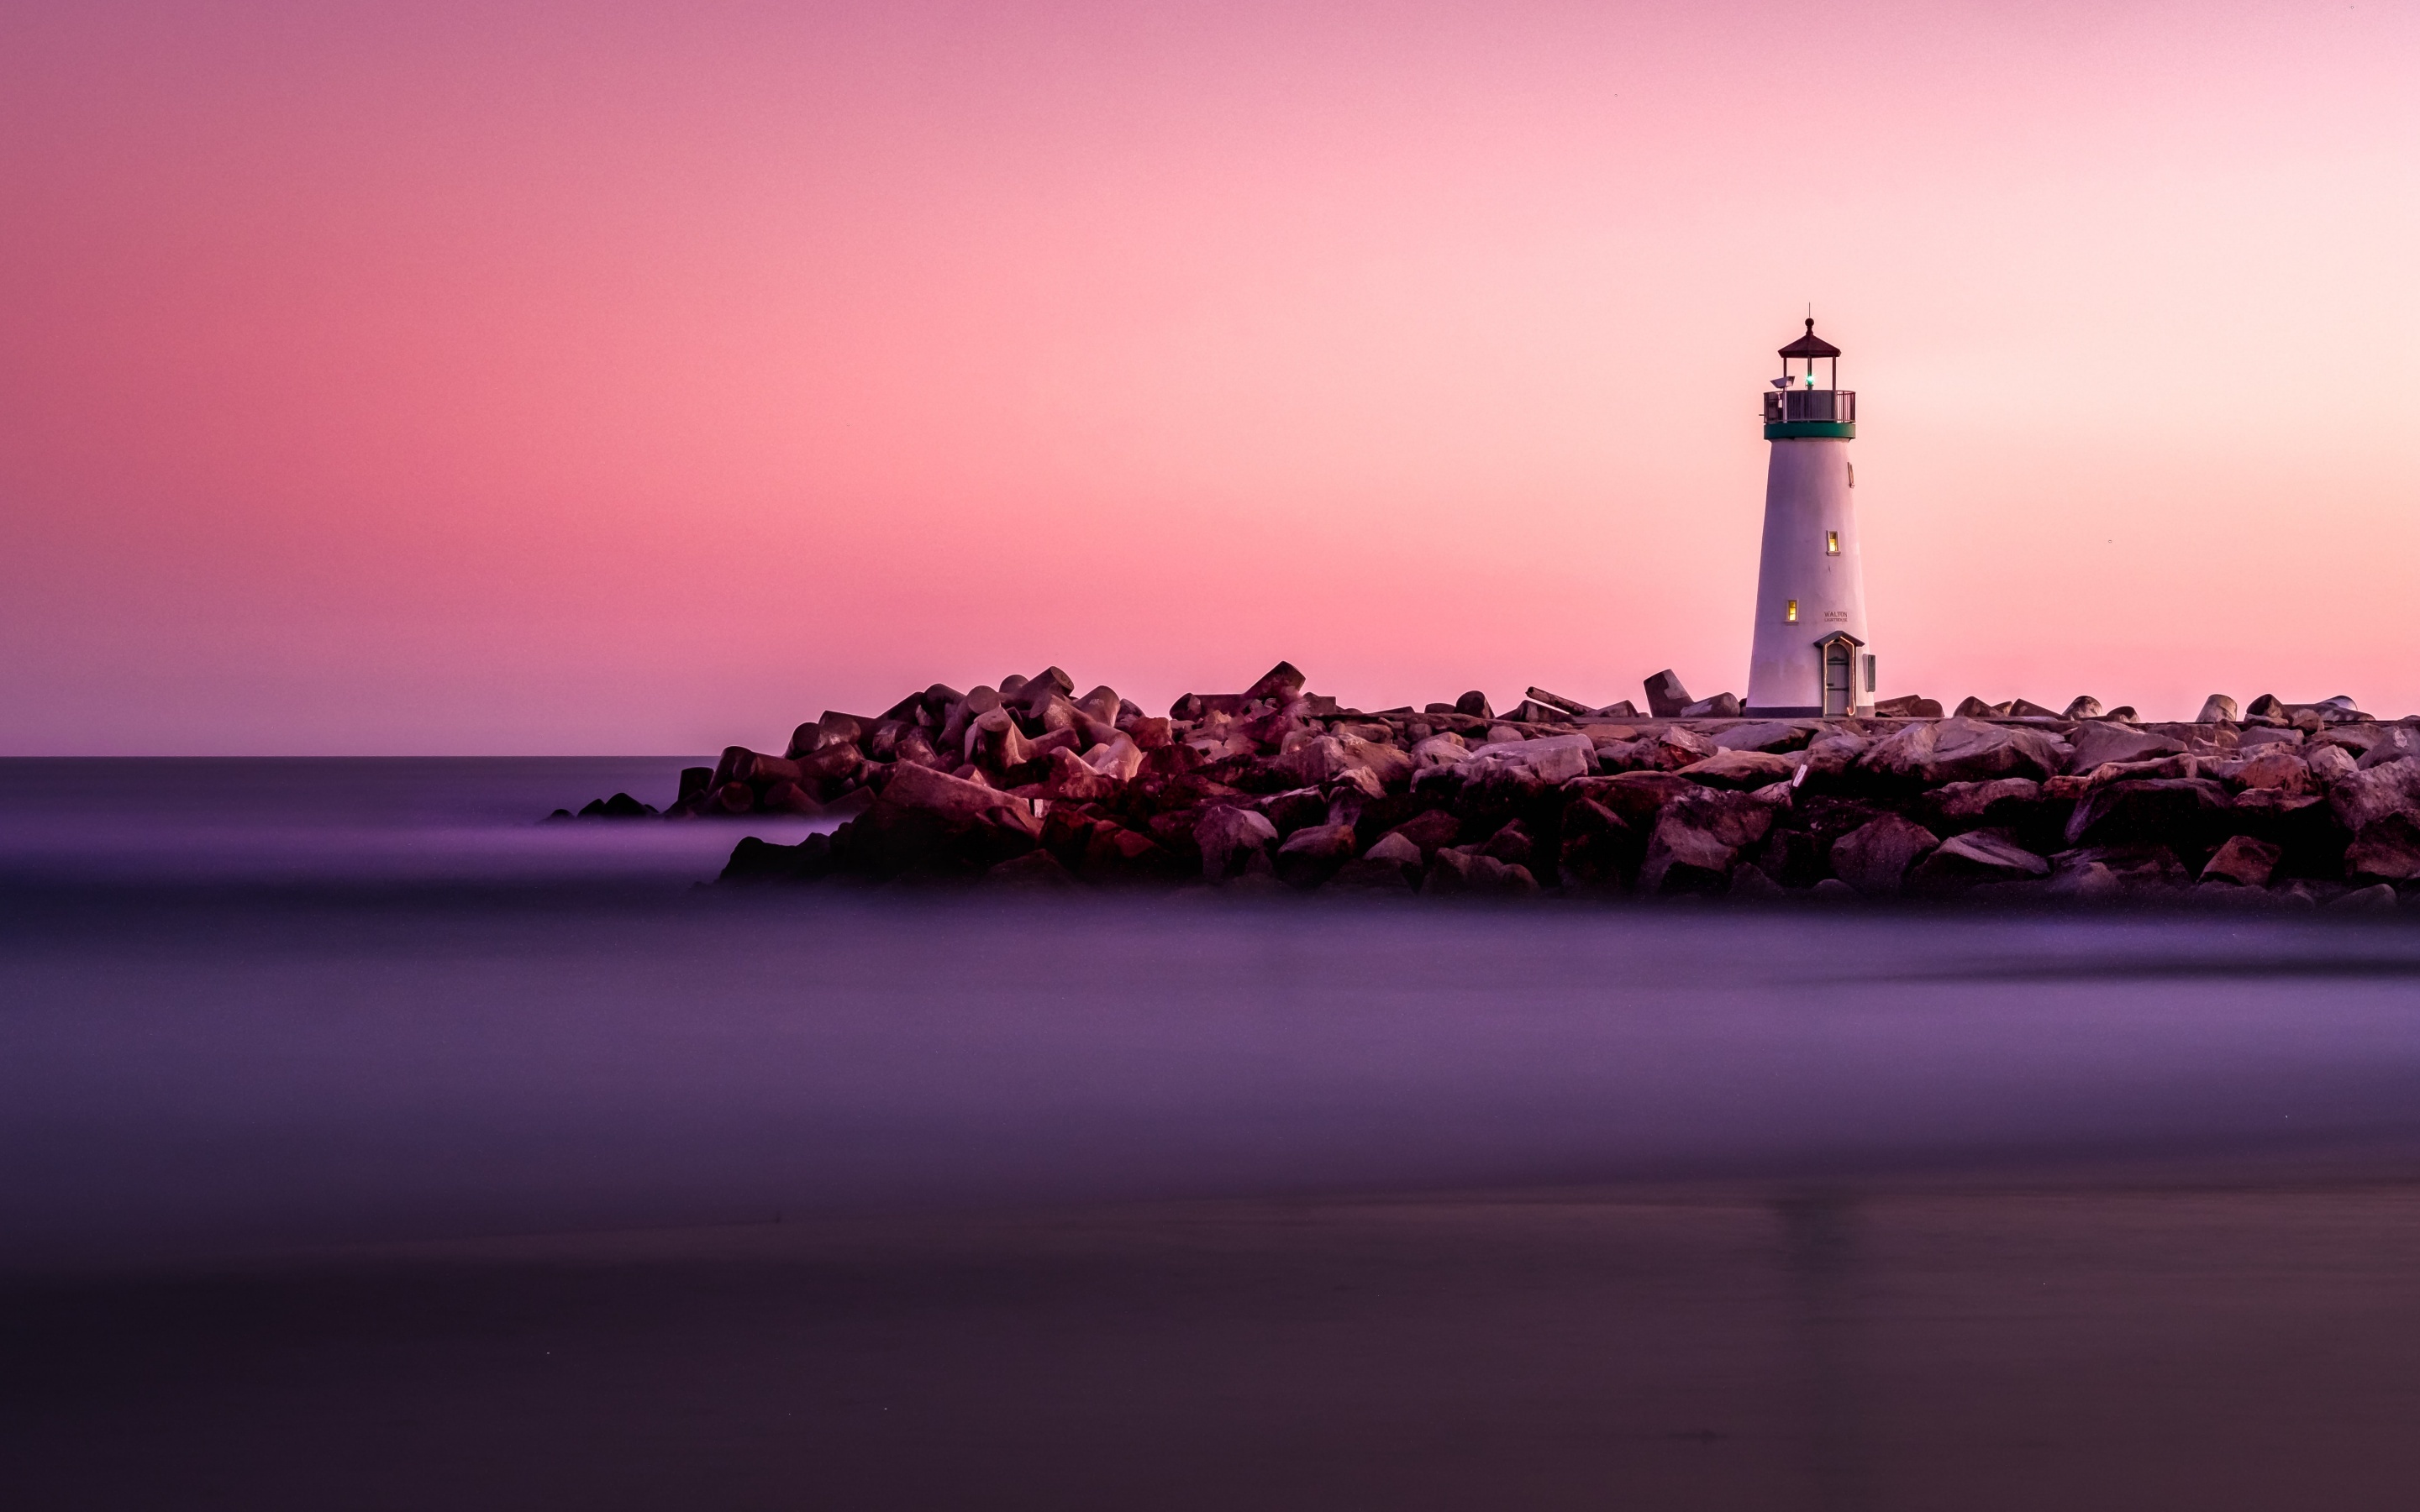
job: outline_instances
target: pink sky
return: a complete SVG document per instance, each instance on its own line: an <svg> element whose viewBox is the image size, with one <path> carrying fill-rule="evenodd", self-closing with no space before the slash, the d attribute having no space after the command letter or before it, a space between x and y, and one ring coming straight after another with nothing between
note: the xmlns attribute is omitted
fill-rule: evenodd
<svg viewBox="0 0 2420 1512"><path fill-rule="evenodd" d="M873 710L937 679L964 687L1055 662L1158 709L1182 691L1238 687L1282 656L1365 708L1539 685L1610 701L1668 665L1699 695L1744 687L1764 462L1756 396L1809 300L1861 398L1858 489L1884 693L2099 698L2180 718L2211 690L2420 710L2420 434L2408 371L2420 357L2420 11L2390 6L1316 5L255 4L11 7L0 39L0 753L675 751L771 742L825 707Z"/></svg>

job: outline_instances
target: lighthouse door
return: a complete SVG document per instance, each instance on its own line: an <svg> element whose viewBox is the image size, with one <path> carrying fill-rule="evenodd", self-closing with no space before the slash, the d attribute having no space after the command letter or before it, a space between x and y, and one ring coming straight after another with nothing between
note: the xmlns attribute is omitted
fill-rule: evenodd
<svg viewBox="0 0 2420 1512"><path fill-rule="evenodd" d="M1853 711L1854 701L1853 675L1854 657L1852 642L1846 637L1827 640L1821 649L1823 661L1823 712L1825 717L1845 717Z"/></svg>

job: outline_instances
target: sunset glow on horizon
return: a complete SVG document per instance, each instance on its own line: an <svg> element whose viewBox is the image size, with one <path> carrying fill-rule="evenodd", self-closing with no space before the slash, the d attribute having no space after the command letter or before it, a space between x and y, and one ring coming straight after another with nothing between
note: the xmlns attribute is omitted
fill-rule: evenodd
<svg viewBox="0 0 2420 1512"><path fill-rule="evenodd" d="M2101 700L2182 719L2211 691L2420 711L2407 587L2420 552L2420 440L2404 371L2420 348L2412 253L2420 225L2420 15L2397 7L1421 6L106 4L0 19L0 754L694 751L780 737L825 707L873 712L938 679L964 687L1053 662L1153 707L1295 660L1318 689L1367 708L1541 686L1605 702L1668 665L1700 696L1745 687L1765 458L1757 397L1810 304L1859 400L1858 501L1883 695Z"/></svg>

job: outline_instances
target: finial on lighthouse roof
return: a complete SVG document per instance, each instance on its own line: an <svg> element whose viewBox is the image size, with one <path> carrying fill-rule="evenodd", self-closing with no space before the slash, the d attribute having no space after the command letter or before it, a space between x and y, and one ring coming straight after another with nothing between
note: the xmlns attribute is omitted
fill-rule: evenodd
<svg viewBox="0 0 2420 1512"><path fill-rule="evenodd" d="M1823 358L1838 358L1840 349L1813 334L1814 319L1810 316L1806 319L1806 332L1801 338L1779 349L1779 355L1786 360Z"/></svg>

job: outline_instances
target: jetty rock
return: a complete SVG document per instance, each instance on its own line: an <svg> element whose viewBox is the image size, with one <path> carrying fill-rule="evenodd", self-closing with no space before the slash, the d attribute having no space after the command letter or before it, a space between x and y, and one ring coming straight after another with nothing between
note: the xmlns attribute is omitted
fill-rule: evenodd
<svg viewBox="0 0 2420 1512"><path fill-rule="evenodd" d="M1508 716L1475 690L1444 702L1364 711L1315 691L1300 669L1283 661L1236 692L1188 692L1156 716L1105 685L1086 690L1058 666L963 690L936 683L873 715L830 710L794 728L779 753L733 745L712 765L688 768L659 822L790 825L789 844L752 833L733 850L723 882L981 886L1043 895L1140 888L1497 899L1685 895L1757 902L2094 903L2310 906L2420 887L2420 720L2379 721L2342 699L2306 705L2211 696L2197 721L2161 724L2078 697L2059 715L2020 699L1943 718L1936 702L1910 696L1867 717L1745 718L1728 698L1695 701L1668 670L1644 681L1646 714L1530 687ZM649 818L648 806L620 794L566 818Z"/></svg>

